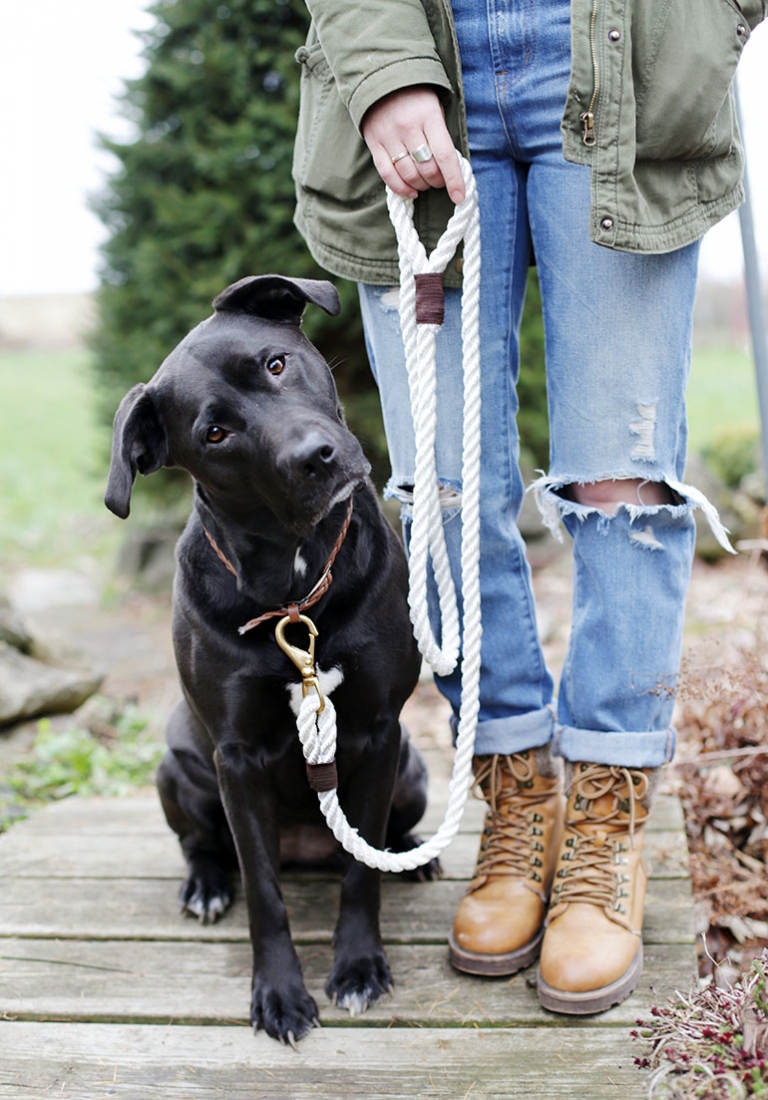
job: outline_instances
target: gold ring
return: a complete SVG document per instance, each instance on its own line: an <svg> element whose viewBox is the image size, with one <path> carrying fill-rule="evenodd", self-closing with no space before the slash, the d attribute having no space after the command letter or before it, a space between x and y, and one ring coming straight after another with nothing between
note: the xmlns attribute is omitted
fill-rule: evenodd
<svg viewBox="0 0 768 1100"><path fill-rule="evenodd" d="M410 151L410 154L413 160L418 164L425 163L432 159L433 155L428 145L425 143Z"/></svg>
<svg viewBox="0 0 768 1100"><path fill-rule="evenodd" d="M404 151L391 158L393 165L397 163L400 160L408 156L409 155L408 151Z"/></svg>

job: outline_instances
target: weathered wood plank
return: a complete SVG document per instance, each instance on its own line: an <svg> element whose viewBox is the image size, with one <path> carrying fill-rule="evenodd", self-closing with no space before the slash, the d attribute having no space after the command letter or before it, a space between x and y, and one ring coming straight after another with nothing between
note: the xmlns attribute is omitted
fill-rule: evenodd
<svg viewBox="0 0 768 1100"><path fill-rule="evenodd" d="M55 878L130 878L180 880L185 876L185 863L176 837L167 828L159 832L112 832L32 833L19 829L12 830L4 844L0 845L0 878L11 876L49 880ZM645 852L646 863L651 877L680 877L688 874L686 844L682 832L649 832ZM478 837L474 834L458 834L440 857L444 879L466 879L471 878L478 850Z"/></svg>
<svg viewBox="0 0 768 1100"><path fill-rule="evenodd" d="M47 834L123 835L128 832L139 835L149 833L166 834L168 829L156 791L152 788L146 788L124 797L90 796L86 798L77 796L66 798L35 811L25 820L0 839L0 849L21 831L29 836Z"/></svg>
<svg viewBox="0 0 768 1100"><path fill-rule="evenodd" d="M13 838L22 834L38 836L49 832L54 835L71 834L94 836L112 836L156 834L161 837L169 833L157 796L152 789L125 798L71 797L50 805L34 813L25 821L0 838L0 857L6 845L14 846ZM683 831L682 810L678 798L663 796L658 799L646 832ZM436 781L430 784L428 809L417 830L425 836L432 835L442 821L447 803L447 787L444 781ZM459 833L477 833L482 827L484 804L469 796Z"/></svg>
<svg viewBox="0 0 768 1100"><path fill-rule="evenodd" d="M231 942L248 938L243 900L238 896L230 912L217 924L209 926L179 915L174 882L146 879L51 879L43 884L40 879L7 877L0 888L0 936L90 939L169 939ZM388 878L382 888L381 932L387 942L444 942L465 887L463 881L442 881L422 884L408 883ZM284 893L295 940L306 942L327 942L331 936L338 909L338 882L307 876L297 876L284 882ZM694 943L690 885L687 879L658 879L649 883L644 936L646 943Z"/></svg>
<svg viewBox="0 0 768 1100"><path fill-rule="evenodd" d="M172 1022L182 1024L247 1023L251 954L249 944L101 941L0 940L0 1018L145 1023ZM695 954L691 945L650 946L646 950L646 972L635 995L606 1014L581 1020L556 1017L542 1010L530 982L535 979L535 967L512 978L486 979L459 974L450 966L446 946L429 945L389 946L388 955L396 984L395 991L354 1021L325 998L324 984L333 962L331 945L305 945L300 951L305 980L319 1007L324 1026L384 1026L414 1024L435 1027L458 1026L629 1026L649 1008L652 984L655 1004L678 989L688 989L695 972Z"/></svg>
<svg viewBox="0 0 768 1100"><path fill-rule="evenodd" d="M46 1095L72 1100L168 1100L326 1100L330 1097L378 1100L440 1100L507 1100L518 1093L528 1100L571 1100L582 1093L595 1100L646 1100L648 1076L633 1065L634 1050L626 1034L616 1028L590 1028L588 1043L579 1029L364 1029L344 1032L329 1028L317 1030L302 1041L297 1052L244 1028L69 1025L18 1022L3 1024L0 1030L0 1099L7 1100Z"/></svg>

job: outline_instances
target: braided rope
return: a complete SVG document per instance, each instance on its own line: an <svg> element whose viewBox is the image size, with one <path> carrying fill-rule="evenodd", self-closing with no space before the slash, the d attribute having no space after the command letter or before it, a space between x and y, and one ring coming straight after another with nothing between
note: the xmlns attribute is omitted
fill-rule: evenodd
<svg viewBox="0 0 768 1100"><path fill-rule="evenodd" d="M435 338L439 325L416 323L415 275L443 272L462 238L464 242L464 287L462 297L462 336L464 404L462 481L463 485L461 565L464 615L461 700L456 751L445 818L435 835L409 852L395 853L372 848L350 824L340 807L336 789L318 793L320 808L334 836L357 860L382 871L398 872L417 868L437 857L456 835L469 791L479 704L480 654L482 632L479 569L480 545L480 345L479 332L480 236L476 184L469 164L457 151L466 188L466 199L456 210L435 249L428 257L414 229L412 200L402 200L387 188L388 209L398 237L401 279L400 316L409 381L416 447L413 517L411 530L409 607L419 649L435 672L444 675L452 671L458 663L460 630L456 596L445 541L435 459L437 422ZM335 758L336 716L330 698L319 713L317 693L310 690L302 700L297 723L305 758L309 764L329 763ZM427 576L430 557L438 589L443 645L436 642L427 614Z"/></svg>

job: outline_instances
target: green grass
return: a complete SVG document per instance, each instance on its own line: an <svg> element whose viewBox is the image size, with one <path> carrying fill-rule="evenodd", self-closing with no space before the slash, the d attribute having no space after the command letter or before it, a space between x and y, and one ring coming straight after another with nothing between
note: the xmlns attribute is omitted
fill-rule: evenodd
<svg viewBox="0 0 768 1100"><path fill-rule="evenodd" d="M727 432L742 432L752 435L759 429L759 416L754 365L749 352L731 347L708 346L694 349L690 380L687 392L687 402L689 425L689 449L692 453L702 451L721 435Z"/></svg>
<svg viewBox="0 0 768 1100"><path fill-rule="evenodd" d="M97 425L87 352L0 352L0 407L4 419L0 452L0 557L7 563L58 564L84 554L98 552L103 540L112 538L117 522L111 522L102 502L108 437L106 430Z"/></svg>

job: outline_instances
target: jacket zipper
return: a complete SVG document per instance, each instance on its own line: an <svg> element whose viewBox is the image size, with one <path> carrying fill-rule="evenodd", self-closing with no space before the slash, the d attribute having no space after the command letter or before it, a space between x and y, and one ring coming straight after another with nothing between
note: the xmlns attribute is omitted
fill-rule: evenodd
<svg viewBox="0 0 768 1100"><path fill-rule="evenodd" d="M581 135L584 145L591 147L596 144L595 122L594 111L599 91L600 81L597 57L596 30L599 0L593 0L590 30L590 47L593 75L593 90L588 109L579 116L582 124L582 131Z"/></svg>

